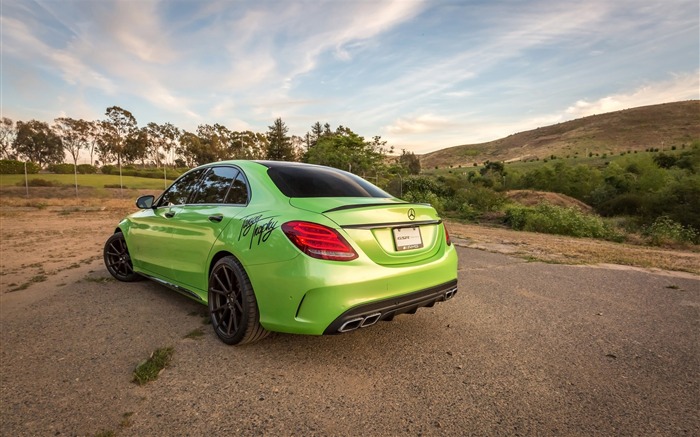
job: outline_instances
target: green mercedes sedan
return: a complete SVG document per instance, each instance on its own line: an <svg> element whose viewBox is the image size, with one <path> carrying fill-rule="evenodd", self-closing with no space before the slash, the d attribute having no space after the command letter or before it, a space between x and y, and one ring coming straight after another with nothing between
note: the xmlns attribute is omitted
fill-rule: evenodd
<svg viewBox="0 0 700 437"><path fill-rule="evenodd" d="M263 339L270 331L316 335L344 333L362 328L451 299L457 293L457 254L442 220L430 205L409 203L394 197L356 175L329 167L297 163L268 161L223 161L200 166L185 173L158 197L142 196L136 202L139 211L123 219L105 244L104 259L107 269L117 280L130 282L147 277L186 295L208 307L214 329L218 337L227 344L244 344Z"/></svg>

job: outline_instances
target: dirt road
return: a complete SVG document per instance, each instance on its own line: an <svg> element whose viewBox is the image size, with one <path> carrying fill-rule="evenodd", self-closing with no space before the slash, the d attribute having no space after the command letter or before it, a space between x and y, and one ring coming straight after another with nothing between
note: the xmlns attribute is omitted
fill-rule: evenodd
<svg viewBox="0 0 700 437"><path fill-rule="evenodd" d="M223 435L544 435L700 435L698 408L700 397L700 276L604 267L546 264L460 247L460 291L453 300L374 327L339 336L315 337L274 334L260 343L244 347L225 347L203 321L206 308L152 282L123 284L110 280L99 258L99 249L115 224L110 215L98 212L61 214L44 212L83 230L74 234L49 222L38 221L42 238L36 232L25 235L26 245L8 231L10 223L4 215L2 255L3 274L0 301L0 435ZM173 362L156 381L141 387L131 383L131 370L155 349L167 346L175 348ZM184 338L201 327L204 335L195 339Z"/></svg>

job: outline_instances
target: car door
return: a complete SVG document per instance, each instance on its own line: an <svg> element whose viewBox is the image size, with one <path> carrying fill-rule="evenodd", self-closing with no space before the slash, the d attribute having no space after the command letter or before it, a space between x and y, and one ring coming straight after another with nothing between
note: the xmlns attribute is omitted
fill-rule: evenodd
<svg viewBox="0 0 700 437"><path fill-rule="evenodd" d="M161 196L154 204L153 208L143 211L133 218L129 231L128 242L134 263L147 274L169 281L174 279L172 266L173 260L177 255L174 251L172 222L178 206L185 205L206 169L196 169L187 173L175 181Z"/></svg>
<svg viewBox="0 0 700 437"><path fill-rule="evenodd" d="M212 247L221 233L231 220L242 212L248 202L248 187L245 177L237 167L224 165L208 168L190 201L187 205L176 207L170 222L172 227L173 275L178 284L206 293L208 285L208 261Z"/></svg>

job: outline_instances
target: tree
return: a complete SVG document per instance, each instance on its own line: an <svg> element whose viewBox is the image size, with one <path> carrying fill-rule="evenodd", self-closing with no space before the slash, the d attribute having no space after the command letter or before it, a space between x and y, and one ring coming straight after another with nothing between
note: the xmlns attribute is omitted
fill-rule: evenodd
<svg viewBox="0 0 700 437"><path fill-rule="evenodd" d="M320 122L317 121L311 128L311 132L308 136L307 141L307 150L315 146L320 138L323 136L324 132L323 128Z"/></svg>
<svg viewBox="0 0 700 437"><path fill-rule="evenodd" d="M15 125L12 119L5 117L4 116L0 122L0 158L8 159L12 157L12 146L14 139L16 136L16 130Z"/></svg>
<svg viewBox="0 0 700 437"><path fill-rule="evenodd" d="M116 155L119 169L120 183L120 191L123 186L122 179L122 170L121 166L123 153L126 146L126 142L129 137L135 133L137 126L135 117L128 111L116 106L108 107L106 111L107 120L102 124L103 128L104 146L111 148L112 153Z"/></svg>
<svg viewBox="0 0 700 437"><path fill-rule="evenodd" d="M267 136L269 142L267 151L266 158L270 160L283 161L294 161L294 153L290 137L287 134L289 130L281 118L277 118L272 126L269 126Z"/></svg>
<svg viewBox="0 0 700 437"><path fill-rule="evenodd" d="M104 137L103 132L103 122L98 120L99 121L92 121L88 122L88 147L90 159L90 165L94 165L94 154L99 151L103 142Z"/></svg>
<svg viewBox="0 0 700 437"><path fill-rule="evenodd" d="M35 120L27 122L18 121L16 124L17 133L13 143L14 150L21 156L32 162L36 163L43 167L47 164L58 163L64 161L64 153L62 145L61 138L53 132L47 123Z"/></svg>
<svg viewBox="0 0 700 437"><path fill-rule="evenodd" d="M202 140L202 138L196 134L184 130L181 136L180 135L178 152L184 159L186 164L191 167L217 161L219 157L218 151Z"/></svg>
<svg viewBox="0 0 700 437"><path fill-rule="evenodd" d="M79 157L80 151L89 147L90 127L90 123L82 119L78 120L66 117L62 117L55 119L54 130L61 139L64 150L71 156L74 166L74 179L76 196L78 195L77 172L77 161Z"/></svg>
<svg viewBox="0 0 700 437"><path fill-rule="evenodd" d="M175 148L177 140L181 136L180 129L170 123L159 124L150 121L146 127L146 131L148 138L148 154L152 157L158 168L162 165L167 165L169 156Z"/></svg>
<svg viewBox="0 0 700 437"><path fill-rule="evenodd" d="M122 155L125 163L131 164L139 160L141 161L142 165L145 165L145 161L148 156L148 152L149 144L147 130L143 128L135 130L132 134L127 137L122 151Z"/></svg>
<svg viewBox="0 0 700 437"><path fill-rule="evenodd" d="M385 143L378 135L370 141L366 141L350 129L340 125L334 133L323 135L315 146L307 152L305 158L306 162L329 166L353 172L362 175L371 171L375 171L384 166L384 159L386 154Z"/></svg>
<svg viewBox="0 0 700 437"><path fill-rule="evenodd" d="M416 175L420 174L421 168L420 159L412 152L408 152L404 149L402 149L402 153L399 158L399 162L401 167L405 168L408 173L412 175Z"/></svg>
<svg viewBox="0 0 700 437"><path fill-rule="evenodd" d="M261 159L265 157L269 142L266 135L261 133L257 133L250 131L242 131L244 132L232 131L227 144L229 156L235 159Z"/></svg>
<svg viewBox="0 0 700 437"><path fill-rule="evenodd" d="M120 178L121 176L121 166L123 154L127 139L137 131L137 124L134 116L129 111L116 106L108 107L105 114L107 118L101 125L103 138L102 149L103 161L116 157L118 165L120 169Z"/></svg>

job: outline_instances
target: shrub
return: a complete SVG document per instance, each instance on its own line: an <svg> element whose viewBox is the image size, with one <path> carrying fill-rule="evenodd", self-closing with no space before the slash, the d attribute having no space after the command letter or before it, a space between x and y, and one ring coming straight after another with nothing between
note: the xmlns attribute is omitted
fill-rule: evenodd
<svg viewBox="0 0 700 437"><path fill-rule="evenodd" d="M655 245L661 245L670 243L691 244L700 244L700 233L690 226L684 226L677 222L666 216L661 216L655 220L652 224L643 230L643 235L649 238L650 244Z"/></svg>
<svg viewBox="0 0 700 437"><path fill-rule="evenodd" d="M404 193L404 200L415 203L423 203L430 204L434 208L441 214L444 213L444 200L434 193L425 191L411 191Z"/></svg>
<svg viewBox="0 0 700 437"><path fill-rule="evenodd" d="M57 181L53 181L40 178L35 178L27 180L27 185L31 187L60 187L65 185ZM18 186L24 187L26 182L22 181L16 183L17 187Z"/></svg>
<svg viewBox="0 0 700 437"><path fill-rule="evenodd" d="M102 174L108 174L106 175L113 174L114 169L115 171L116 169L118 174L118 170L116 166L112 165L103 165L100 170Z"/></svg>
<svg viewBox="0 0 700 437"><path fill-rule="evenodd" d="M16 160L0 160L0 174L24 174L25 170L25 162ZM26 165L26 169L28 174L37 174L40 170L40 166L29 161Z"/></svg>
<svg viewBox="0 0 700 437"><path fill-rule="evenodd" d="M47 168L48 172L58 174L74 174L74 164L61 163L59 164L50 164Z"/></svg>
<svg viewBox="0 0 700 437"><path fill-rule="evenodd" d="M80 174L95 174L97 173L97 169L95 166L88 164L79 164L77 167L77 172Z"/></svg>
<svg viewBox="0 0 700 437"><path fill-rule="evenodd" d="M483 213L497 211L502 207L506 200L505 195L492 189L476 185L470 185L469 188L464 188L458 189L455 195L446 199L444 205L445 209L458 212L460 218L469 219L473 219Z"/></svg>
<svg viewBox="0 0 700 437"><path fill-rule="evenodd" d="M622 237L604 223L600 217L586 214L573 207L560 207L544 203L533 207L514 206L507 209L505 222L514 229L527 231L571 236L578 237L599 238L617 241L621 241Z"/></svg>

